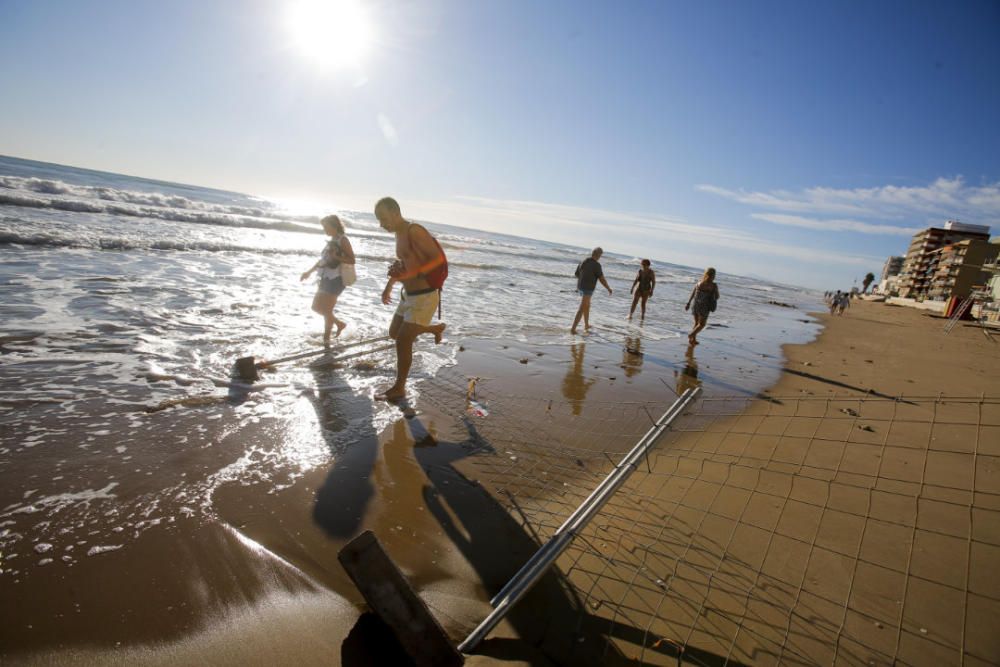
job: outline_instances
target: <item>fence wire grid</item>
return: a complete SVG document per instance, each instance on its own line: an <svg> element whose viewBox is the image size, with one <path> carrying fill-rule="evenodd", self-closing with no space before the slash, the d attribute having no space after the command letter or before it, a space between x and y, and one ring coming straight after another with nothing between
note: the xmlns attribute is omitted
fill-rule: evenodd
<svg viewBox="0 0 1000 667"><path fill-rule="evenodd" d="M705 396L689 408L555 564L565 581L581 601L581 622L600 629L606 663L725 665L908 664L996 665L1000 659L1000 492L1000 397L799 396ZM545 542L670 405L673 395L646 402L578 402L561 397L491 394L488 382L470 386L466 378L444 376L423 398L450 412L461 411L477 448L469 462L480 481L537 542ZM467 396L464 406L454 402L455 395Z"/></svg>

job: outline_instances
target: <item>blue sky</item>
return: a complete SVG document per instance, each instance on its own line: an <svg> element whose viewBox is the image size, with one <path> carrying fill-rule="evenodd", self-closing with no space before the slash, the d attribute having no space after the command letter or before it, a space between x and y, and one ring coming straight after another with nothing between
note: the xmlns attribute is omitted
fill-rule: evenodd
<svg viewBox="0 0 1000 667"><path fill-rule="evenodd" d="M77 2L0 0L0 50L3 102L0 106L0 153L283 198L321 209L330 206L366 210L382 194L394 194L413 217L611 250L825 289L848 286L867 271L878 273L887 254L902 254L914 230L952 218L1000 227L1000 10L998 2L500 2L361 2L373 35L366 54L343 53L352 38L332 36L318 51L355 64L326 67L308 56L287 23L294 1Z"/></svg>

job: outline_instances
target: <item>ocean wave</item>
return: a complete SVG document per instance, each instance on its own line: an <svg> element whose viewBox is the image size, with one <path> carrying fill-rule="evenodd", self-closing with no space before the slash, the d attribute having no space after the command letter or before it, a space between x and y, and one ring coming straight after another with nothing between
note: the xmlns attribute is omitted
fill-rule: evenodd
<svg viewBox="0 0 1000 667"><path fill-rule="evenodd" d="M143 250L197 252L241 252L258 255L299 255L314 256L318 252L313 248L280 248L252 246L221 241L193 240L143 240L135 238L113 237L67 237L41 233L29 234L0 231L0 245L16 245L58 249L65 248L118 251ZM356 253L357 259L375 263L390 264L393 260L391 256L360 253ZM98 280L112 280L109 278L101 278Z"/></svg>
<svg viewBox="0 0 1000 667"><path fill-rule="evenodd" d="M222 252L244 252L268 255L310 255L315 253L311 249L281 248L266 248L212 241L170 241L160 240L144 241L133 238L85 237L64 237L47 234L24 234L0 231L0 245L17 245L54 248L71 248L113 250L166 250Z"/></svg>
<svg viewBox="0 0 1000 667"><path fill-rule="evenodd" d="M57 180L43 179L35 177L0 176L0 187L18 191L61 196L69 196L81 199L123 203L132 205L179 209L246 216L260 218L274 218L302 222L318 222L317 216L302 216L283 214L272 205L248 206L229 204L216 204L189 198L174 194L117 189L105 186L94 186L76 185Z"/></svg>
<svg viewBox="0 0 1000 667"><path fill-rule="evenodd" d="M120 203L106 203L68 199L44 199L28 195L5 193L0 192L0 205L4 205L85 213L102 213L122 216L155 219L171 222L178 222L242 228L249 228L319 234L325 233L321 227L287 219L257 218L231 213L206 210L195 210L128 205Z"/></svg>

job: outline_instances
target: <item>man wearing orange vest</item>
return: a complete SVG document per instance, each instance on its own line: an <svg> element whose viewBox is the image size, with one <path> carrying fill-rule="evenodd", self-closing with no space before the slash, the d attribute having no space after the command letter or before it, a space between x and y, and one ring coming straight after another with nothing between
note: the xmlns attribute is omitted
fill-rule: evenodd
<svg viewBox="0 0 1000 667"><path fill-rule="evenodd" d="M374 212L382 228L393 233L396 239L396 260L388 270L388 281L382 293L382 303L388 305L391 301L392 288L397 281L402 283L401 298L389 328L389 336L396 341L397 371L395 383L376 397L385 400L397 400L405 397L405 385L412 362L413 341L421 334L432 333L436 343L440 344L446 326L443 321L431 326L431 320L440 303L440 290L447 275L447 261L441 246L425 228L402 217L399 205L393 198L385 197L377 202Z"/></svg>

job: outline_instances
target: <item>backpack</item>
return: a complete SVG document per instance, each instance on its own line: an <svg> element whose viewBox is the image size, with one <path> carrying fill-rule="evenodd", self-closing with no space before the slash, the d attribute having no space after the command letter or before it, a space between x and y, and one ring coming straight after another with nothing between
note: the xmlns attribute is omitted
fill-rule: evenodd
<svg viewBox="0 0 1000 667"><path fill-rule="evenodd" d="M440 252L443 262L425 275L425 279L431 288L438 290L440 296L444 283L448 276L448 262L447 257L441 245L433 235L431 237ZM442 313L442 305L441 300L439 297L438 310L438 318L441 319ZM409 238L409 229L406 234L412 249L412 242Z"/></svg>
<svg viewBox="0 0 1000 667"><path fill-rule="evenodd" d="M448 275L448 261L445 253L439 242L431 234L432 239L440 252L443 262L425 275L425 279L430 287L434 289L441 290ZM412 242L409 238L409 231L407 231L407 238L412 250ZM411 229L413 225L420 226L413 223Z"/></svg>
<svg viewBox="0 0 1000 667"><path fill-rule="evenodd" d="M448 276L448 261L443 249L437 239L431 236L441 255L444 262L424 276L430 287L440 290L443 288L444 283Z"/></svg>

